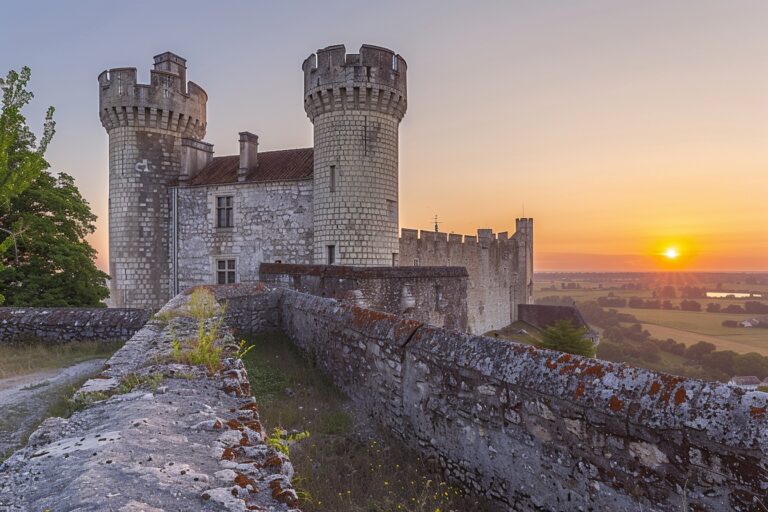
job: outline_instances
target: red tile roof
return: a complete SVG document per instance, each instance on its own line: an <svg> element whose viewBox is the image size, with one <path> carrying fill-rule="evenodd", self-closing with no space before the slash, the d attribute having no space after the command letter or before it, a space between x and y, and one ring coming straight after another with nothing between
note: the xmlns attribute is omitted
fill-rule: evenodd
<svg viewBox="0 0 768 512"><path fill-rule="evenodd" d="M310 178L313 173L313 148L303 148L299 149L258 152L258 167L247 174L246 182L255 182L304 179ZM216 157L192 179L189 181L189 185L206 185L232 183L238 183L239 155Z"/></svg>

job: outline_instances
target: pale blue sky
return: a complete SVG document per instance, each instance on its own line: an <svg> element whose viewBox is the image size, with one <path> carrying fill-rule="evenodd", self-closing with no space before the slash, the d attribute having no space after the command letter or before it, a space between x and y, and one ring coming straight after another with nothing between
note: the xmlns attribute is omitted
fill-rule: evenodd
<svg viewBox="0 0 768 512"><path fill-rule="evenodd" d="M640 268L660 243L687 244L698 255L691 267L767 268L768 214L745 197L765 198L768 187L768 1L434 1L389 2L104 1L8 2L0 20L0 71L30 65L36 97L27 117L37 126L47 104L55 105L58 132L47 156L55 169L71 173L101 219L94 245L106 256L107 137L98 120L97 74L108 67L137 66L141 80L147 81L153 55L170 49L188 59L188 76L209 92L207 141L215 143L217 154L235 153L238 130L257 132L263 150L311 146L311 126L302 109L301 62L312 50L343 42L351 53L363 42L390 47L404 56L409 66L409 109L401 130L401 225L428 229L430 216L438 212L447 231L469 232L477 227L512 228L523 207L537 219L537 259L540 268L587 268L597 254L601 265Z"/></svg>

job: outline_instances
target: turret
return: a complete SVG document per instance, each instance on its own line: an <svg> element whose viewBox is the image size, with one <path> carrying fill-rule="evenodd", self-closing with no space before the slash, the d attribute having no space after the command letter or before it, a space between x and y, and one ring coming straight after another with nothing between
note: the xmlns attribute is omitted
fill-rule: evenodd
<svg viewBox="0 0 768 512"><path fill-rule="evenodd" d="M516 221L516 231L513 237L515 244L517 266L516 273L516 277L512 291L513 312L516 313L518 304L531 304L534 302L533 295L533 218L518 218Z"/></svg>
<svg viewBox="0 0 768 512"><path fill-rule="evenodd" d="M402 57L387 49L363 44L358 54L347 54L343 44L319 50L304 61L304 105L306 113L314 125L314 200L313 219L315 263L373 266L393 265L397 260L398 246L398 136L399 124L407 110L406 63Z"/></svg>
<svg viewBox="0 0 768 512"><path fill-rule="evenodd" d="M202 88L186 80L186 60L170 52L155 56L149 84L137 84L137 68L114 68L99 74L99 113L101 121L109 136L109 231L111 295L114 306L158 308L170 297L168 243L169 187L192 176L212 154L212 147L200 141L205 136L207 95Z"/></svg>

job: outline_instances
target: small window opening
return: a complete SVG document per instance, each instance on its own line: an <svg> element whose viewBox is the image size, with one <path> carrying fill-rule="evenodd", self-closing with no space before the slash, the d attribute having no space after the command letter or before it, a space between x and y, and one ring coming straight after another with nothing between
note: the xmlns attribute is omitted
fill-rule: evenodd
<svg viewBox="0 0 768 512"><path fill-rule="evenodd" d="M335 249L335 245L328 245L327 248L327 264L330 265L334 265L336 261Z"/></svg>
<svg viewBox="0 0 768 512"><path fill-rule="evenodd" d="M219 228L233 227L233 196L222 196L216 198L217 202L216 209L217 214L216 219L216 226Z"/></svg>
<svg viewBox="0 0 768 512"><path fill-rule="evenodd" d="M223 285L226 284L234 284L236 280L236 276L235 259L221 259L217 261L217 284Z"/></svg>
<svg viewBox="0 0 768 512"><path fill-rule="evenodd" d="M330 192L333 193L336 191L336 166L331 164L330 169Z"/></svg>
<svg viewBox="0 0 768 512"><path fill-rule="evenodd" d="M391 222L397 222L398 218L398 212L397 205L396 201L386 199L387 205L388 215Z"/></svg>
<svg viewBox="0 0 768 512"><path fill-rule="evenodd" d="M392 253L392 266L395 267L399 265L399 254L397 253Z"/></svg>
<svg viewBox="0 0 768 512"><path fill-rule="evenodd" d="M413 261L413 266L419 266L419 259L417 258L416 257Z"/></svg>

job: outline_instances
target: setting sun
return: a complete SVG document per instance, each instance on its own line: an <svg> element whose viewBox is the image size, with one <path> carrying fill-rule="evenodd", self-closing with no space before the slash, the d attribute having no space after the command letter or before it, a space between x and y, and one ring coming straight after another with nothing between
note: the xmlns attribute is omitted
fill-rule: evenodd
<svg viewBox="0 0 768 512"><path fill-rule="evenodd" d="M679 256L679 252L676 248L670 247L672 248L669 248L665 251L664 256L669 259L675 259Z"/></svg>

